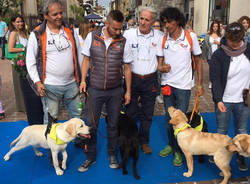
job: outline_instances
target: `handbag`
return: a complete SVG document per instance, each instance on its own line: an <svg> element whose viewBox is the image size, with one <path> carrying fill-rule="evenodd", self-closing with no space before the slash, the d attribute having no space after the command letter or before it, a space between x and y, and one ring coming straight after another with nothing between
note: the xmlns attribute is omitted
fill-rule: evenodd
<svg viewBox="0 0 250 184"><path fill-rule="evenodd" d="M8 59L13 59L17 58L18 54L22 56L24 55L24 51L22 52L14 52L10 53L8 50L8 41L5 45L5 57ZM18 40L19 44L18 42L15 46L15 48L24 48L24 47L20 42L19 37L17 33L16 31L16 33Z"/></svg>

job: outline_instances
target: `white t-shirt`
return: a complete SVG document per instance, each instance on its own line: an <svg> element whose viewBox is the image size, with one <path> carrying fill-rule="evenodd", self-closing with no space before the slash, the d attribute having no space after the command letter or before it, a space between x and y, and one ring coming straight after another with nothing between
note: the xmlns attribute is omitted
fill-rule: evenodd
<svg viewBox="0 0 250 184"><path fill-rule="evenodd" d="M180 89L189 90L192 88L192 66L191 62L192 62L191 58L190 45L185 35L185 31L183 29L181 35L177 40L173 40L168 34L164 48L160 48L158 54L159 52L158 56L164 56L164 63L166 64L170 64L171 68L171 70L167 73L162 73L161 81L161 85L169 85L176 88ZM193 43L193 48L192 53L196 56L201 54L201 50L198 41L196 34L190 31L190 35L192 39Z"/></svg>
<svg viewBox="0 0 250 184"><path fill-rule="evenodd" d="M212 52L213 54L214 52L214 51L218 49L218 45L214 43L214 40L216 40L220 42L221 38L219 37L216 38L216 39L210 36L209 38L209 42L211 46Z"/></svg>
<svg viewBox="0 0 250 184"><path fill-rule="evenodd" d="M246 56L244 55L246 54L242 54L236 57L231 57L228 73L226 87L223 96L223 102L238 103L243 101L242 93L244 88L249 88L250 86L250 62Z"/></svg>
<svg viewBox="0 0 250 184"><path fill-rule="evenodd" d="M78 35L79 42L80 48L80 52L78 54L78 59L80 66L81 67L84 56L81 52L83 48L85 40L83 39L81 35Z"/></svg>
<svg viewBox="0 0 250 184"><path fill-rule="evenodd" d="M52 85L66 85L75 81L74 72L73 55L72 46L70 41L67 35L64 31L63 26L60 30L59 34L54 33L50 31L48 27L46 27L47 36L46 55L46 77L44 83ZM34 83L38 82L40 80L36 66L36 60L38 44L37 46L37 40L34 33L32 32L29 37L26 57L26 61L27 69L30 75L30 76ZM79 40L75 34L76 41L79 45Z"/></svg>
<svg viewBox="0 0 250 184"><path fill-rule="evenodd" d="M87 36L84 43L83 49L81 51L82 54L86 56L90 57L90 49L92 42L92 32L89 32ZM131 55L131 51L128 45L128 43L126 39L125 48L124 46L123 62L126 63L131 63L132 61ZM112 38L106 39L104 35L103 30L106 27L103 27L102 32L101 34L104 39L105 44L106 48L106 51L110 45L112 41Z"/></svg>
<svg viewBox="0 0 250 184"><path fill-rule="evenodd" d="M132 72L137 74L142 75L150 74L156 72L158 64L157 57L156 58L157 53L161 47L162 45L163 36L164 36L160 31L152 29L149 34L142 34L139 29L140 28L133 28L126 31L125 30L124 36L127 40L130 48L131 48L133 61L131 64L131 68Z"/></svg>
<svg viewBox="0 0 250 184"><path fill-rule="evenodd" d="M24 37L19 36L19 41L16 42L16 44L20 44L19 43L23 45L25 47L27 47L28 39L26 38L22 38Z"/></svg>

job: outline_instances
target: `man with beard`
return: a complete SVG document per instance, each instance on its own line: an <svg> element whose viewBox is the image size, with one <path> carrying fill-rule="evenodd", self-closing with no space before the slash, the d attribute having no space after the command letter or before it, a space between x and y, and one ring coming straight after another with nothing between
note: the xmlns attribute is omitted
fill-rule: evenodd
<svg viewBox="0 0 250 184"><path fill-rule="evenodd" d="M82 53L84 57L82 64L82 81L80 85L80 92L86 92L87 85L86 83L86 79L89 68L90 70L90 83L88 86L88 91L91 97L93 113L89 106L90 102L90 98L87 98L86 109L86 124L91 127L93 127L91 133L91 139L87 143L86 159L77 171L83 172L96 162L96 149L97 137L96 130L93 126L95 122L98 125L103 104L106 104L108 116L107 127L108 146L109 166L114 169L119 167L116 156L116 151L118 132L117 126L123 92L122 81L122 77L124 73L126 83L125 104L130 103L131 84L130 53L129 48L126 43L126 39L121 34L124 18L122 13L118 10L112 10L108 15L104 27L100 27L99 29L88 34L86 38ZM95 120L92 117L92 112Z"/></svg>

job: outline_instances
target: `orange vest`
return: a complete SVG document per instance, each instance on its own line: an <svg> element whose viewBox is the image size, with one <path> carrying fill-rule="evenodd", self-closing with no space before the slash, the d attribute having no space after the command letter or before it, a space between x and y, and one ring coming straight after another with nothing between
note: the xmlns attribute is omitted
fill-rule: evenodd
<svg viewBox="0 0 250 184"><path fill-rule="evenodd" d="M47 38L46 25L43 29L45 30L41 33L40 27L42 26L39 26L35 28L36 33L34 34L36 35L38 34L40 38L40 39L37 39L39 43L39 40L40 40L42 56L42 72L41 75L39 69L38 71L40 78L40 79L43 84L46 77L46 52ZM79 83L79 78L77 66L78 59L77 57L76 46L74 38L72 34L72 32L70 28L66 27L64 27L64 31L67 35L70 41L71 41L73 52L74 71L74 73L77 83ZM41 63L37 63L37 65L40 65ZM39 62L39 61L40 60L36 61ZM42 79L41 77L42 74ZM38 54L39 56L39 53Z"/></svg>

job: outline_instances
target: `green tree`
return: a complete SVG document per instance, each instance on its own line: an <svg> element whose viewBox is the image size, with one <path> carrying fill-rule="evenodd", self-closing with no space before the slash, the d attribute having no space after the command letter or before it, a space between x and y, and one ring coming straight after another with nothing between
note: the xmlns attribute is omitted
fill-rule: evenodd
<svg viewBox="0 0 250 184"><path fill-rule="evenodd" d="M84 19L84 15L85 11L83 7L81 6L75 5L71 5L70 7L72 14L73 12L74 18L78 21L82 21Z"/></svg>
<svg viewBox="0 0 250 184"><path fill-rule="evenodd" d="M20 10L21 3L22 5L22 0L0 0L0 13L2 17L4 17L12 15L13 13L20 12L21 8Z"/></svg>

